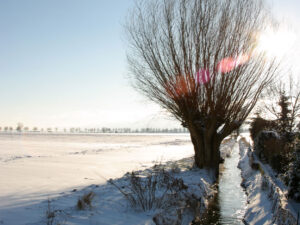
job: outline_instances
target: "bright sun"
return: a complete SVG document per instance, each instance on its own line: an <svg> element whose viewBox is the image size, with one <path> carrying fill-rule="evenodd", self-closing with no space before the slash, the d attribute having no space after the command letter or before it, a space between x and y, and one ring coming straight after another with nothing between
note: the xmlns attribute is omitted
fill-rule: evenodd
<svg viewBox="0 0 300 225"><path fill-rule="evenodd" d="M257 47L258 51L263 51L265 52L267 57L272 57L281 58L285 57L292 48L296 40L296 35L292 32L286 29L281 29L275 30L271 29L267 29L265 32L261 33L257 39L258 43L257 42Z"/></svg>

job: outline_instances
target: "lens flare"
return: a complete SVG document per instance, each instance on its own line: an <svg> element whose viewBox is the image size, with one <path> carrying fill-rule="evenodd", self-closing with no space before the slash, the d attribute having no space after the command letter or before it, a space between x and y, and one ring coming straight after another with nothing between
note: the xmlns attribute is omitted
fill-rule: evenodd
<svg viewBox="0 0 300 225"><path fill-rule="evenodd" d="M199 70L199 71L195 73L194 77L190 76L186 76L176 75L175 79L172 81L167 82L165 85L165 89L168 95L172 98L179 98L183 96L187 95L192 92L196 89L196 84L203 84L201 85L208 83L211 79L211 75L208 69L203 68ZM236 57L227 57L223 59L219 62L217 66L217 70L221 73L228 73L230 72L239 66L240 66L248 62L250 58L250 55L245 54L241 54Z"/></svg>
<svg viewBox="0 0 300 225"><path fill-rule="evenodd" d="M237 59L237 66L243 65L243 64L247 63L250 59L250 55L246 54L242 54L238 56Z"/></svg>
<svg viewBox="0 0 300 225"><path fill-rule="evenodd" d="M217 66L217 70L221 73L228 73L230 72L239 66L240 66L248 62L250 58L250 56L246 54L242 54L236 57L227 57L223 59L219 62Z"/></svg>
<svg viewBox="0 0 300 225"><path fill-rule="evenodd" d="M176 94L180 96L180 95L184 95L188 93L188 89L186 81L184 77L182 76L177 76L176 79L176 83L175 88Z"/></svg>
<svg viewBox="0 0 300 225"><path fill-rule="evenodd" d="M193 83L190 81L188 85L187 81L188 82L184 76L182 76L178 75L177 77L176 75L176 80L172 82L173 81L171 81L167 83L165 88L169 96L173 98L178 98L183 96L189 93L189 86Z"/></svg>
<svg viewBox="0 0 300 225"><path fill-rule="evenodd" d="M234 69L236 64L236 60L233 58L231 57L227 57L223 59L218 63L217 68L217 70L222 73L228 73Z"/></svg>
<svg viewBox="0 0 300 225"><path fill-rule="evenodd" d="M210 74L208 70L206 69L202 69L198 71L195 75L195 79L197 83L202 84L207 84L205 83L209 82L210 78Z"/></svg>

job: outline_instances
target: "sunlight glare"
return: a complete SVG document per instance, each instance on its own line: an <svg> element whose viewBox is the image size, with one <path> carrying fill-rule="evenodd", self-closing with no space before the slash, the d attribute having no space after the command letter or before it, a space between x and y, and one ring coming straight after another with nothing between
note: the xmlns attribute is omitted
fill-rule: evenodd
<svg viewBox="0 0 300 225"><path fill-rule="evenodd" d="M292 48L296 40L296 35L292 32L286 29L280 29L276 30L272 29L267 29L265 32L260 35L257 39L257 50L260 52L265 52L266 56L268 57L272 57L281 58L285 57Z"/></svg>

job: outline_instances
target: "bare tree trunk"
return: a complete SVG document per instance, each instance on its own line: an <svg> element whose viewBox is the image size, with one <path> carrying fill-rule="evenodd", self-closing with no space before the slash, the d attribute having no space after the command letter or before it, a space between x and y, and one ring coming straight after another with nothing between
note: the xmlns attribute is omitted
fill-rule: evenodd
<svg viewBox="0 0 300 225"><path fill-rule="evenodd" d="M196 131L197 130L190 130L191 138L194 148L195 156L194 154L195 162L195 163L197 167L209 170L212 175L216 179L218 178L219 174L220 152L220 143L221 143L218 139L216 135L211 135L209 136L205 135L201 135L201 133Z"/></svg>
<svg viewBox="0 0 300 225"><path fill-rule="evenodd" d="M198 168L204 168L204 164L205 154L204 154L205 152L203 146L201 142L201 138L197 135L194 134L194 137L191 133L191 138L194 148L195 156L194 154L195 163Z"/></svg>

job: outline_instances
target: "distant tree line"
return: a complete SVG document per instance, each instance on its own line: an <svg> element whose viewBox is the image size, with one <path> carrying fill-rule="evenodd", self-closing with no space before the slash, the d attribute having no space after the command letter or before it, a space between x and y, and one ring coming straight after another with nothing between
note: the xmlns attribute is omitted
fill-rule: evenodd
<svg viewBox="0 0 300 225"><path fill-rule="evenodd" d="M49 127L47 128L39 128L35 126L36 127L29 128L28 126L24 126L22 123L18 123L17 127L8 126L2 127L0 125L0 132L14 132L12 131L21 132L31 132L54 133L52 132L58 133L56 132L63 133L186 133L189 131L185 128L111 128L107 127L97 128L84 128L76 127L66 128L62 128L60 129L56 127L54 128Z"/></svg>

